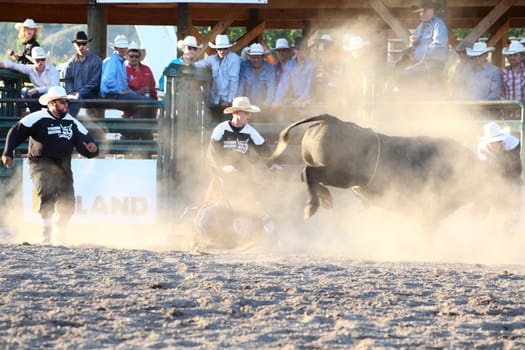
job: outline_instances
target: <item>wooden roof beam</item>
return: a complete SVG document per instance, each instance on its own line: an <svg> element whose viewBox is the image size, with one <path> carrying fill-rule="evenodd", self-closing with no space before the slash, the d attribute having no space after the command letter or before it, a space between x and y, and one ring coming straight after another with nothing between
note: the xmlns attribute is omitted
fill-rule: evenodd
<svg viewBox="0 0 525 350"><path fill-rule="evenodd" d="M382 0L370 0L370 5L385 22L387 23L397 36L407 44L409 44L409 37L410 33L397 18L393 16L389 9L387 8Z"/></svg>
<svg viewBox="0 0 525 350"><path fill-rule="evenodd" d="M474 42L478 40L481 35L485 32L499 19L509 10L511 6L515 4L517 0L500 0L500 2L491 10L487 16L483 18L475 28L466 36L464 40Z"/></svg>
<svg viewBox="0 0 525 350"><path fill-rule="evenodd" d="M224 17L224 19L215 25L206 36L202 38L203 47L195 53L195 58L197 58L203 54L208 48L208 43L213 41L217 35L222 33L226 31L227 29L244 10L240 9L239 10L228 12Z"/></svg>
<svg viewBox="0 0 525 350"><path fill-rule="evenodd" d="M243 35L242 37L237 40L235 44L232 48L233 51L237 51L242 49L244 47L249 45L251 41L255 40L254 39L262 34L265 28L265 22L261 22L255 27L251 30Z"/></svg>

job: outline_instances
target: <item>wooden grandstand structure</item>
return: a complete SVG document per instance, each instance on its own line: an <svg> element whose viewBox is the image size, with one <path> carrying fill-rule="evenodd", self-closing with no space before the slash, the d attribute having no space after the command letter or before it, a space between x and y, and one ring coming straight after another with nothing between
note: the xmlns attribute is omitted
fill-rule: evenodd
<svg viewBox="0 0 525 350"><path fill-rule="evenodd" d="M199 38L204 43L212 41L215 35L222 32L229 26L243 26L247 28L247 34L237 42L243 46L260 36L265 29L301 29L310 36L318 30L327 30L344 27L363 19L380 30L389 31L402 40L407 40L408 30L414 28L419 21L418 16L410 11L410 6L418 4L420 0L271 0L242 4L198 2L159 2L151 1L140 3L102 3L95 0L0 0L0 21L10 21L17 22L29 17L41 23L87 23L90 34L94 39L90 49L99 54L104 53L107 45L105 25L112 24L162 25L176 25L181 36L191 33L196 34L195 26L208 26L212 28L207 37ZM434 0L442 6L442 15L450 29L473 29L467 40L474 41L485 33L490 33L489 44L495 46L497 52L508 43L506 34L509 28L525 28L525 0ZM452 47L458 42L452 34L450 40ZM498 54L493 59L502 59Z"/></svg>

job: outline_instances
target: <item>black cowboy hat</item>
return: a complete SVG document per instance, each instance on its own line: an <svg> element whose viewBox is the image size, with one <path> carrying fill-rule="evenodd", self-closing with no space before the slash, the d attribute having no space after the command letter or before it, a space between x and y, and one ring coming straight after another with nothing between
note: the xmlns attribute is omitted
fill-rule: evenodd
<svg viewBox="0 0 525 350"><path fill-rule="evenodd" d="M421 0L421 2L419 6L418 5L414 5L410 8L412 12L419 12L424 10L425 9L430 9L428 8L437 9L439 5L432 0Z"/></svg>
<svg viewBox="0 0 525 350"><path fill-rule="evenodd" d="M88 38L87 34L83 31L79 31L74 34L74 38L72 41L72 43L74 43L78 41L87 41L89 42L93 40Z"/></svg>

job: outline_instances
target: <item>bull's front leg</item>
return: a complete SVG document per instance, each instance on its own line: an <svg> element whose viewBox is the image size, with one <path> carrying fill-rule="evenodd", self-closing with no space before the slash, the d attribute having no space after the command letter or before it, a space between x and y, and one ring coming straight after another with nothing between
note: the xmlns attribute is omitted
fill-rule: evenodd
<svg viewBox="0 0 525 350"><path fill-rule="evenodd" d="M320 204L318 195L317 191L317 187L318 181L315 175L315 167L306 166L303 170L302 179L306 183L308 191L308 199L305 204L304 211L304 218L308 219L314 215L318 209Z"/></svg>

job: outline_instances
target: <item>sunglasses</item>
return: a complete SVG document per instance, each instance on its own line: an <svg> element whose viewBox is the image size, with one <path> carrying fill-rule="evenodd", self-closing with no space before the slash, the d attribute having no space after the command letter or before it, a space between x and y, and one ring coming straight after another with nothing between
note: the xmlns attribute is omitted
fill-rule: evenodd
<svg viewBox="0 0 525 350"><path fill-rule="evenodd" d="M88 44L88 42L74 42L79 46L87 46Z"/></svg>
<svg viewBox="0 0 525 350"><path fill-rule="evenodd" d="M57 99L53 101L58 102L61 104L68 104L69 101L66 99Z"/></svg>
<svg viewBox="0 0 525 350"><path fill-rule="evenodd" d="M44 62L47 60L44 58L40 58L42 59L37 59L34 61L39 62Z"/></svg>
<svg viewBox="0 0 525 350"><path fill-rule="evenodd" d="M220 51L226 51L229 49L227 48L218 48L215 50Z"/></svg>
<svg viewBox="0 0 525 350"><path fill-rule="evenodd" d="M196 51L199 49L196 47L188 46L187 49L189 50Z"/></svg>
<svg viewBox="0 0 525 350"><path fill-rule="evenodd" d="M134 58L132 59L138 58L141 56L139 55L128 55L128 58Z"/></svg>

